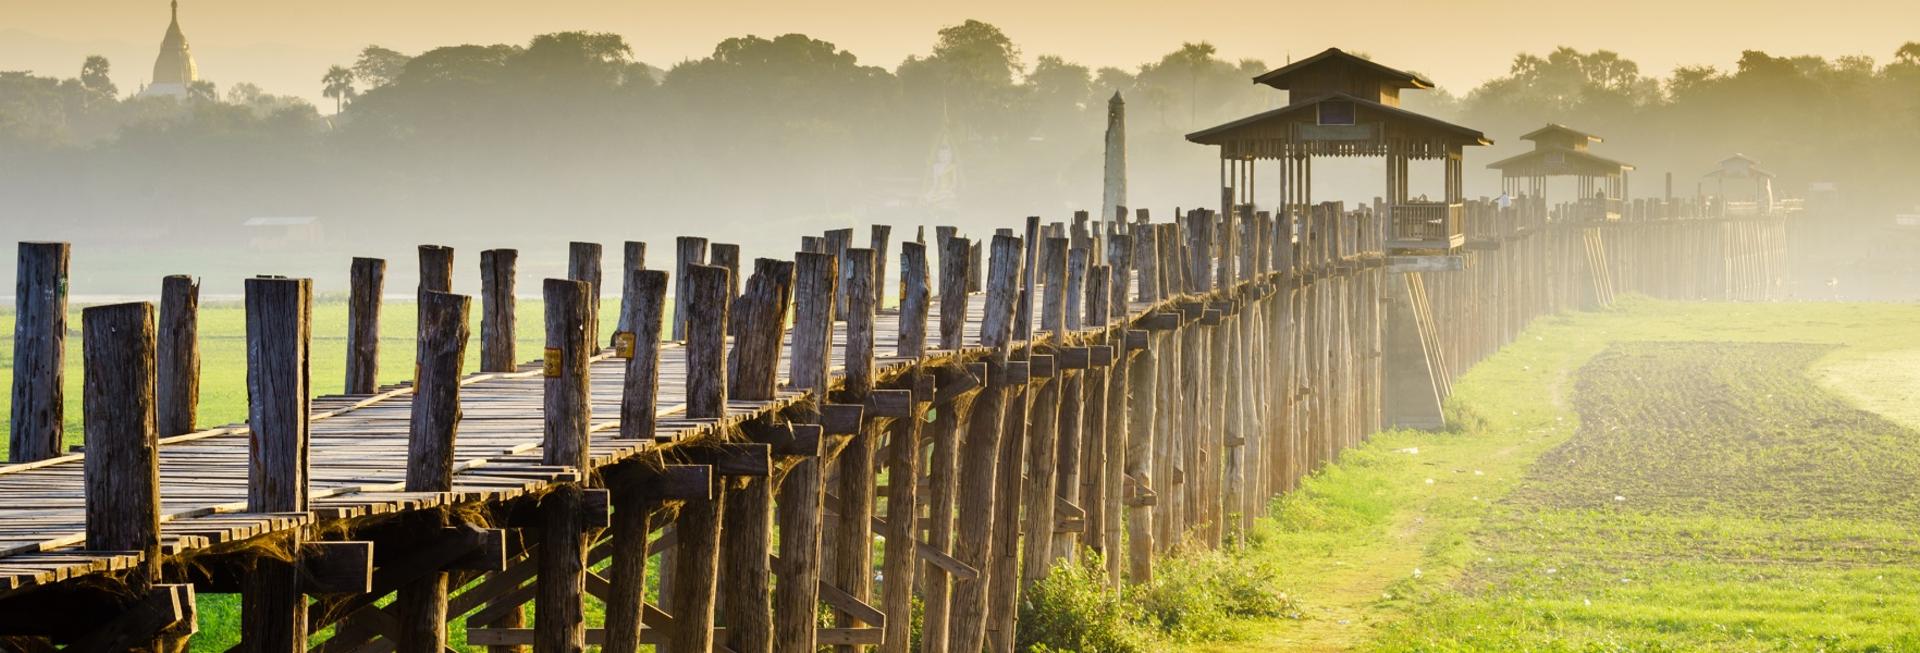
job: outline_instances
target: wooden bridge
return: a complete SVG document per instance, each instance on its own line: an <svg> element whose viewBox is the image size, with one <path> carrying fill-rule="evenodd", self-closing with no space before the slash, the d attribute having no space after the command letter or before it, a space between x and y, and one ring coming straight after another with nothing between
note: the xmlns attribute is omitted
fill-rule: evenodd
<svg viewBox="0 0 1920 653"><path fill-rule="evenodd" d="M1727 217L1705 205L1653 203L1605 225L1550 219L1544 203L1523 199L1509 207L1465 202L1466 245L1438 267L1386 257L1379 213L1332 203L1268 212L1194 210L1169 224L1121 209L1118 220L1026 225L970 240L949 227L897 244L883 225L859 248L850 229L806 238L792 261L760 259L743 271L736 247L678 238L673 274L645 269L645 246L631 242L615 275L622 299L602 307L600 245L575 243L569 279L544 280L546 347L536 362L513 364L513 252L482 253L481 372L462 370L472 300L451 293L452 251L422 246L417 369L413 384L372 388L383 261L354 261L348 394L309 398L310 282L263 277L247 280L249 422L210 430L194 428L196 285L169 277L159 312L145 302L83 309L85 451L59 451L67 246L22 243L12 465L0 469L0 650L181 650L196 628L195 592L240 592L245 651L441 651L449 623L463 620L468 644L515 650L809 651L821 645L904 653L918 630L924 651L1012 650L1020 591L1062 560L1100 553L1114 584L1150 580L1155 558L1182 547L1232 543L1275 496L1386 425L1435 419L1450 380L1547 312L1602 305L1622 291L1683 298L1765 299L1779 284L1782 216ZM599 310L621 311L617 333L595 334ZM605 616L588 623L587 600L602 604Z"/></svg>

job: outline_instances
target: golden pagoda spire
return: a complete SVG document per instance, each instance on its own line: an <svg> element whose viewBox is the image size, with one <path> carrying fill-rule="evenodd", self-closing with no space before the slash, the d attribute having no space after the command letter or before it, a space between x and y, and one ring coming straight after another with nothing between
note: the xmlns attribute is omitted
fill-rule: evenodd
<svg viewBox="0 0 1920 653"><path fill-rule="evenodd" d="M178 0L170 2L171 22L165 34L154 66L151 84L143 95L184 95L188 85L198 80L197 66L193 58L186 38L180 27L178 17Z"/></svg>

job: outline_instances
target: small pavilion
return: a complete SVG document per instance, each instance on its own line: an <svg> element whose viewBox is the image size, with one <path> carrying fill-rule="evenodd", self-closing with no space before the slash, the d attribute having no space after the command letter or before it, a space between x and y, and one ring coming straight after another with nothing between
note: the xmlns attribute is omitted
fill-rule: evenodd
<svg viewBox="0 0 1920 653"><path fill-rule="evenodd" d="M1717 194L1729 214L1765 214L1775 211L1776 198L1773 183L1776 175L1758 166L1758 162L1739 153L1721 161L1718 168L1707 173L1704 177L1716 181L1718 186ZM1744 200L1733 199L1727 192L1727 180L1751 181L1752 191Z"/></svg>
<svg viewBox="0 0 1920 653"><path fill-rule="evenodd" d="M1491 145L1482 132L1400 108L1401 91L1431 89L1433 84L1420 76L1394 69L1337 49L1329 50L1253 78L1257 82L1289 93L1288 105L1186 135L1189 142L1220 147L1221 187L1235 189L1237 204L1251 204L1255 161L1277 161L1282 210L1298 214L1314 203L1311 195L1312 163L1315 157L1381 157L1385 159L1386 250L1398 254L1448 254L1465 245L1462 160L1464 147ZM1415 200L1408 190L1409 162L1418 160L1443 160L1445 172L1439 201Z"/></svg>
<svg viewBox="0 0 1920 653"><path fill-rule="evenodd" d="M1577 182L1576 201L1570 205L1573 219L1583 221L1611 221L1620 219L1628 189L1628 174L1635 166L1594 154L1590 150L1591 144L1603 142L1601 137L1559 124L1551 124L1520 137L1535 144L1532 151L1490 164L1488 168L1502 171L1504 191L1511 196L1545 197L1547 180L1552 177L1573 176Z"/></svg>

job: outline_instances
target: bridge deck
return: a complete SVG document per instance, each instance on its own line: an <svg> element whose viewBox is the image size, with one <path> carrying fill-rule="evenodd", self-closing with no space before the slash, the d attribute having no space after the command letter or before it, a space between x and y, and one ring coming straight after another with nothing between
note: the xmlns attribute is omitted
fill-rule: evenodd
<svg viewBox="0 0 1920 653"><path fill-rule="evenodd" d="M446 493L404 491L412 394L405 383L372 395L331 395L313 399L310 450L310 513L280 514L247 513L248 429L243 423L162 439L159 460L163 554L172 555L330 520L429 508L449 503L509 500L572 476L574 470L542 464L543 379L536 361L509 373L476 373L463 379L453 491ZM85 501L81 452L0 470L0 593L133 565L141 559L140 552L85 551ZM589 451L595 466L611 464L658 445L654 441L616 439L626 361L602 354L591 365L592 438ZM720 420L686 418L686 349L676 341L662 345L657 437L677 440L709 432ZM875 349L878 368L914 363L914 359L896 357L898 309L885 309L876 318ZM784 408L804 394L784 390L774 401L730 401L728 421L742 421ZM970 301L964 342L977 346L984 300ZM836 323L833 352L836 379L844 359L845 323ZM779 370L789 370L791 330ZM937 315L929 342L937 341ZM1135 313L1151 305L1132 304Z"/></svg>

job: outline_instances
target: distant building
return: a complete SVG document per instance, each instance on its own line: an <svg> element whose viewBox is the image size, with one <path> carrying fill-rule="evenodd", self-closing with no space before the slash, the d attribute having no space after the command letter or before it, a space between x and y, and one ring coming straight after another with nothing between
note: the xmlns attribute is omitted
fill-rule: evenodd
<svg viewBox="0 0 1920 653"><path fill-rule="evenodd" d="M248 245L252 250L266 251L299 250L319 245L325 240L321 222L316 217L306 216L288 217L256 217L245 220L241 225L248 238Z"/></svg>
<svg viewBox="0 0 1920 653"><path fill-rule="evenodd" d="M171 2L172 19L164 37L153 70L152 81L139 93L140 97L162 96L182 98L188 96L188 87L199 79L196 65L178 19L178 0Z"/></svg>

